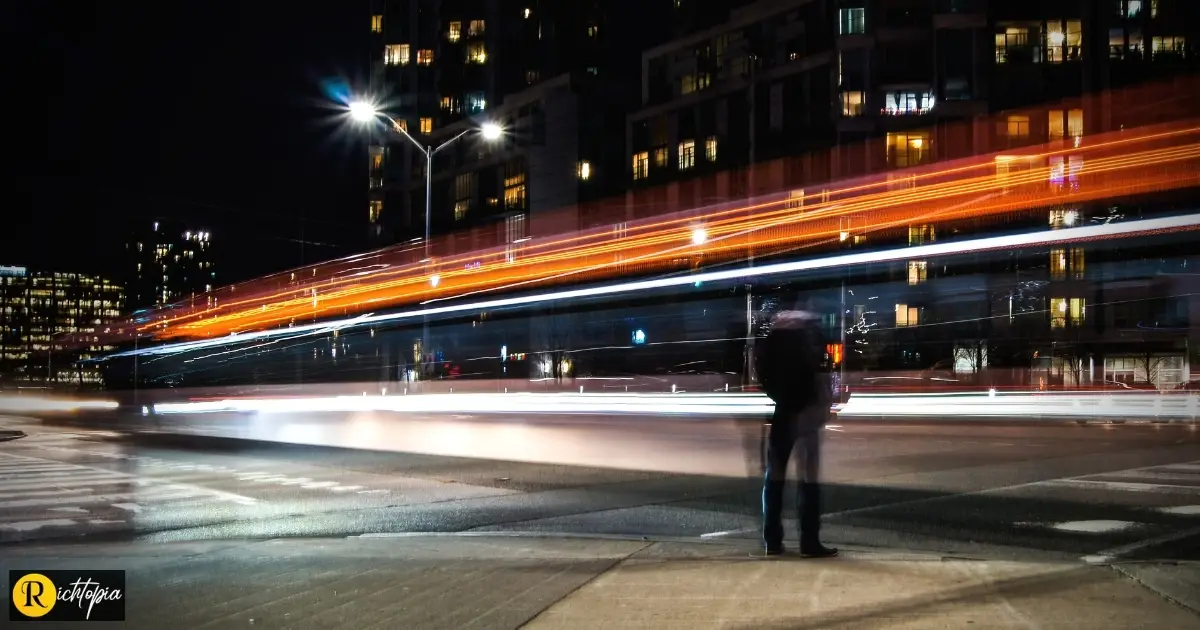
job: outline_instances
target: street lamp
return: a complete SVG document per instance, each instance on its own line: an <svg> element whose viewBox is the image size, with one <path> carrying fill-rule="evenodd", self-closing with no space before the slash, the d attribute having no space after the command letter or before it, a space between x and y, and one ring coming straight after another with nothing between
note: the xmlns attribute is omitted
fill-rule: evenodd
<svg viewBox="0 0 1200 630"><path fill-rule="evenodd" d="M425 262L431 262L430 240L431 235L432 174L433 158L437 153L472 131L480 134L484 140L495 141L503 137L504 129L494 122L486 122L477 127L470 127L435 147L431 145L423 144L410 135L405 128L394 119L381 111L369 101L358 100L348 104L349 113L352 119L361 123L370 123L382 117L391 124L392 129L406 138L418 149L425 158ZM429 342L429 328L428 317L423 317L422 344L428 344L432 348ZM435 274L430 277L430 285L435 288L440 284L440 277Z"/></svg>
<svg viewBox="0 0 1200 630"><path fill-rule="evenodd" d="M387 120L395 131L409 140L421 153L425 158L425 259L430 258L430 240L432 187L431 176L434 156L442 150L470 132L478 132L486 141L495 141L503 137L504 129L494 122L486 122L477 127L468 128L437 146L423 144L410 135L402 125L367 101L358 100L348 104L350 117L356 121L365 123L381 118Z"/></svg>

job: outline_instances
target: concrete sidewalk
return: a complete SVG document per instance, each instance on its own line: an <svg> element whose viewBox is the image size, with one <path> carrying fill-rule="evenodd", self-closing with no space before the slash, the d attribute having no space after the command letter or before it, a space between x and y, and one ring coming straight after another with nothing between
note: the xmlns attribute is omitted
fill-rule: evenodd
<svg viewBox="0 0 1200 630"><path fill-rule="evenodd" d="M754 559L750 542L714 543L489 535L399 535L345 539L178 543L101 543L67 546L5 546L0 551L0 570L17 569L123 569L127 571L127 623L97 627L160 628L167 622L178 628L606 628L986 628L1155 629L1200 628L1200 615L1154 591L1153 579L1164 580L1186 596L1188 580L1194 585L1200 567L1185 565L1137 565L1145 578L1134 579L1112 567L1074 563L997 561L860 550L829 560Z"/></svg>

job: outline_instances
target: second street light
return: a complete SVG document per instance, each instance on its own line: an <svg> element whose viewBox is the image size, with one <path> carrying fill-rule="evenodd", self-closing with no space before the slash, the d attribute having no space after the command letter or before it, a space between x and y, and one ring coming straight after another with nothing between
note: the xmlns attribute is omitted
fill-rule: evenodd
<svg viewBox="0 0 1200 630"><path fill-rule="evenodd" d="M423 144L408 133L404 126L366 101L354 101L349 104L349 113L354 120L366 123L382 118L389 122L393 130L409 140L421 153L425 158L425 241L426 259L430 254L431 209L432 195L432 176L433 157L442 150L469 133L475 132L488 141L498 140L503 134L503 128L493 122L484 123L478 127L466 129L437 146Z"/></svg>
<svg viewBox="0 0 1200 630"><path fill-rule="evenodd" d="M432 262L431 244L432 169L434 155L471 132L478 133L484 140L495 141L503 137L503 128L493 122L486 122L477 127L469 127L437 146L422 143L409 134L404 126L369 102L360 100L349 103L348 107L351 118L359 122L366 123L373 122L381 118L387 120L391 125L392 129L409 140L425 158L425 230L424 245L426 262ZM426 317L423 328L422 344L428 343L429 339L428 321ZM435 275L430 278L432 287L438 286L439 277ZM422 350L422 357L426 353Z"/></svg>

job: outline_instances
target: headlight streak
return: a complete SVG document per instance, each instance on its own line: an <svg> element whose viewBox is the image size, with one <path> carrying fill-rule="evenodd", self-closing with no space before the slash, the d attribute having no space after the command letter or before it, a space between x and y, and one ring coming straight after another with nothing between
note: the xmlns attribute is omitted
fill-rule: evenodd
<svg viewBox="0 0 1200 630"><path fill-rule="evenodd" d="M1141 234L1195 230L1200 228L1200 214L1197 214L1027 233L834 256L809 260L794 261L744 268L705 272L684 276L625 282L607 285L382 314L288 328L253 332L212 339L169 344L108 355L113 357L172 354L229 344L328 328L393 322L430 316L526 305L550 301L624 294L690 285L697 281L706 283L762 277L856 265L927 258L967 253L1074 242L1118 238Z"/></svg>
<svg viewBox="0 0 1200 630"><path fill-rule="evenodd" d="M761 393L657 393L639 394L617 393L507 393L464 393L280 398L232 398L221 400L154 404L153 413L163 415L225 413L283 414L380 412L414 414L589 414L707 418L740 416L765 417L773 412L773 403ZM1027 391L1003 392L983 391L970 393L888 394L852 394L846 404L834 405L838 419L974 418L979 419L1006 418L1027 421L1085 418L1197 418L1200 414L1200 395L1167 393L1119 392L1068 393Z"/></svg>

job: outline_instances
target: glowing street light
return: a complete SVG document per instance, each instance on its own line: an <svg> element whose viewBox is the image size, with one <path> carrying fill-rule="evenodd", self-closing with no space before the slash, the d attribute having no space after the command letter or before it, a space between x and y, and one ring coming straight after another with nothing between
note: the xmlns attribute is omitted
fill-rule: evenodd
<svg viewBox="0 0 1200 630"><path fill-rule="evenodd" d="M482 125L479 130L481 135L485 140L494 141L499 139L503 134L503 128L495 123L489 122Z"/></svg>
<svg viewBox="0 0 1200 630"><path fill-rule="evenodd" d="M365 101L354 101L349 104L349 113L352 119L359 122L369 122L375 119L379 114L378 110L371 104Z"/></svg>

